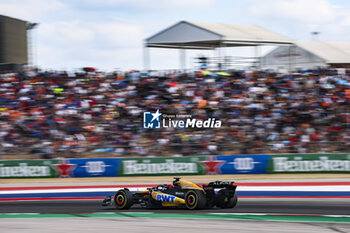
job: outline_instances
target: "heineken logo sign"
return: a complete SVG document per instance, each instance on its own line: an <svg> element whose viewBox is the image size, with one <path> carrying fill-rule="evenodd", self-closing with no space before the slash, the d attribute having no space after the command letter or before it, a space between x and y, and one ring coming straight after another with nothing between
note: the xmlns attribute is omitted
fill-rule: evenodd
<svg viewBox="0 0 350 233"><path fill-rule="evenodd" d="M0 164L0 177L37 177L50 176L50 167L46 166L39 166L41 165L36 166L34 165L29 167L27 163L19 163L19 165L17 166L3 166L3 164Z"/></svg>
<svg viewBox="0 0 350 233"><path fill-rule="evenodd" d="M173 173L171 174L182 173L188 173L190 174L199 172L198 171L198 167L197 163L193 162L176 162L172 159L167 159L166 158L164 162L153 162L150 160L146 159L142 161L134 160L126 160L122 161L123 167L124 175L147 174L168 174Z"/></svg>
<svg viewBox="0 0 350 233"><path fill-rule="evenodd" d="M350 160L348 159L338 158L338 159L334 156L324 156L320 155L315 158L311 154L309 159L306 154L303 156L276 156L272 157L273 172L321 172L325 171L336 172L350 172Z"/></svg>
<svg viewBox="0 0 350 233"><path fill-rule="evenodd" d="M135 158L125 159L121 160L120 167L121 175L129 176L146 175L158 175L187 174L196 175L203 174L204 170L203 166L201 165L201 161L205 160L205 157L177 157L175 158L156 157L152 158Z"/></svg>
<svg viewBox="0 0 350 233"><path fill-rule="evenodd" d="M43 178L64 177L72 177L72 171L76 165L68 163L68 160L61 160L4 160L0 161L0 178Z"/></svg>

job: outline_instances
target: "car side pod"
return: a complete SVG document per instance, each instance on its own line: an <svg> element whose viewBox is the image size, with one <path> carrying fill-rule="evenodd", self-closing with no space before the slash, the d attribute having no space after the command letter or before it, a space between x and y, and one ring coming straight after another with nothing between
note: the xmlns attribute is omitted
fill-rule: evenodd
<svg viewBox="0 0 350 233"><path fill-rule="evenodd" d="M158 201L160 201L162 204L162 206L176 206L185 205L185 200L174 195L168 194L158 191L153 191L151 196L153 200Z"/></svg>

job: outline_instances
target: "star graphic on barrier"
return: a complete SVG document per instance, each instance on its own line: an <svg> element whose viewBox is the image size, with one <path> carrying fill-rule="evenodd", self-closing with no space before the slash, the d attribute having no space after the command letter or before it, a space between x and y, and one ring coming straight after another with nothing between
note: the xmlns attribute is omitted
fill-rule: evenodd
<svg viewBox="0 0 350 233"><path fill-rule="evenodd" d="M69 160L61 160L61 164L57 164L53 165L58 172L59 174L58 178L59 177L70 177L72 176L71 173L73 169L78 165L74 164L69 164L67 161Z"/></svg>
<svg viewBox="0 0 350 233"><path fill-rule="evenodd" d="M206 174L220 174L219 168L221 167L222 163L223 163L226 161L214 160L214 156L210 156L212 157L209 157L209 161L202 161L200 162L204 165L206 170Z"/></svg>
<svg viewBox="0 0 350 233"><path fill-rule="evenodd" d="M155 119L159 119L157 118L163 114L161 113L159 113L159 109L155 112L157 113L151 113L152 117L153 116L151 121L152 123Z"/></svg>

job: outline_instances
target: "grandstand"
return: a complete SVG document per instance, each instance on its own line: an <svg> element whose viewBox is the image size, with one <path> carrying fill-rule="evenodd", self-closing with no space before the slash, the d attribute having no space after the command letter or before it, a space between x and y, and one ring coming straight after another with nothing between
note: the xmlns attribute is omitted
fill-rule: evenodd
<svg viewBox="0 0 350 233"><path fill-rule="evenodd" d="M22 73L4 73L0 75L0 132L1 154L6 158L20 154L48 157L57 156L96 156L102 153L103 156L177 156L219 154L232 154L308 152L345 152L349 147L350 138L348 109L350 98L349 75L340 75L329 69L325 69L287 75L282 75L277 73L236 71L224 76L209 74L205 75L201 72L188 74L182 73L171 73L158 76L133 71L122 74L106 74L98 71L78 73L69 77L66 72L43 72L32 70ZM214 118L222 120L222 127L218 129L183 129L155 130L142 128L142 112L158 110L167 114L186 114L201 119Z"/></svg>

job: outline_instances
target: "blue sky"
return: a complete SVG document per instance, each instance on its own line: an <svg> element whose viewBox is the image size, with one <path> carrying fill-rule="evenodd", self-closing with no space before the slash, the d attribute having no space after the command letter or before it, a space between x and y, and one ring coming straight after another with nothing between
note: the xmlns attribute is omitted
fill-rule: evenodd
<svg viewBox="0 0 350 233"><path fill-rule="evenodd" d="M311 40L310 31L320 31L319 40L338 41L350 41L350 2L337 0L248 0L244 1L228 0L165 0L161 1L149 0L0 0L0 14L40 23L34 34L35 49L34 63L40 67L47 69L73 69L85 66L92 66L109 71L116 69L126 70L142 68L142 43L144 39L181 20L243 24L255 24L298 40ZM179 67L179 52L175 50L151 49L151 68L156 69L170 69ZM206 52L198 51L189 51L187 55L187 67L193 66L193 58L199 55L215 55L215 51ZM253 55L253 49L248 48L244 49L232 49L225 52L230 55Z"/></svg>

